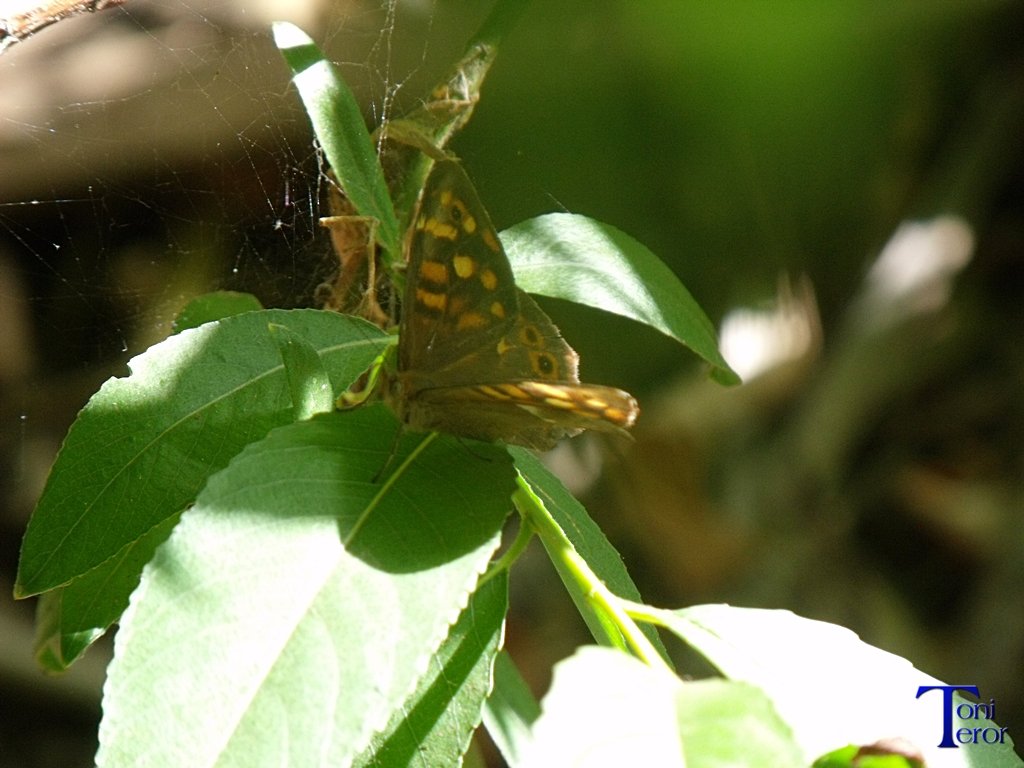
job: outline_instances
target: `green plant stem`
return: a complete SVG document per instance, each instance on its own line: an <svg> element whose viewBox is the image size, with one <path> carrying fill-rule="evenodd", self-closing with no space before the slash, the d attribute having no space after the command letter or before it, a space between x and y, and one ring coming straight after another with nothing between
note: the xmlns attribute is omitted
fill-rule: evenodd
<svg viewBox="0 0 1024 768"><path fill-rule="evenodd" d="M648 605L620 598L619 599L620 606L627 614L634 619L649 624L666 628L671 628L671 622L662 615L668 613L662 609Z"/></svg>
<svg viewBox="0 0 1024 768"><path fill-rule="evenodd" d="M537 533L549 554L555 567L571 591L574 587L579 596L593 612L606 632L609 643L626 649L650 666L671 671L664 660L625 609L625 602L609 590L580 555L525 479L520 475L517 481L519 486L513 496L513 501L523 518Z"/></svg>
<svg viewBox="0 0 1024 768"><path fill-rule="evenodd" d="M525 549L534 535L534 529L526 521L522 520L515 539L502 556L492 564L479 580L478 588L495 576L503 571L508 571Z"/></svg>

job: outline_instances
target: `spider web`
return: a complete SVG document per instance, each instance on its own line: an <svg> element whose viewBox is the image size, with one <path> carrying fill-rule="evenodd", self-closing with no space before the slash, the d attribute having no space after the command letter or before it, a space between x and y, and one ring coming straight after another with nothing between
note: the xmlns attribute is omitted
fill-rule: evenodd
<svg viewBox="0 0 1024 768"><path fill-rule="evenodd" d="M129 0L120 7L66 19L11 47L0 58L0 582L10 593L22 534L68 426L105 378L127 374L126 361L167 335L177 313L192 297L218 288L253 292L266 307L313 306L315 289L337 268L328 233L317 222L326 212L324 163L285 61L272 43L271 23L278 20L296 23L318 42L360 99L371 128L417 106L417 100L459 55L485 9L435 4L434 0ZM31 653L32 604L0 605L0 626L11 627L25 677L37 675ZM48 743L32 728L10 721L0 732L0 753L22 732L30 743ZM96 727L90 716L76 736L85 747L80 764L90 763ZM99 691L99 667L84 687ZM12 12L7 0L0 0L0 18ZM26 709L25 722L43 722Z"/></svg>
<svg viewBox="0 0 1024 768"><path fill-rule="evenodd" d="M301 25L318 40L363 101L368 120L377 125L403 106L406 83L430 80L425 74L437 10L433 4L382 0L342 4L249 2L245 0L131 0L122 7L65 21L12 48L0 61L0 265L5 323L26 335L5 341L3 378L16 377L19 371L66 370L125 359L165 336L176 312L189 297L211 289L248 290L269 306L309 306L315 286L329 275L332 264L327 235L318 228L324 167L285 64L271 42L269 24L282 16Z"/></svg>
<svg viewBox="0 0 1024 768"><path fill-rule="evenodd" d="M166 336L178 311L194 296L219 289L253 292L266 307L313 306L316 286L331 277L338 263L318 218L326 214L324 164L285 62L273 44L269 26L278 19L296 23L316 39L361 100L371 127L416 106L417 99L460 53L480 11L405 0L357 2L246 0L130 0L122 6L65 20L8 49L0 59L0 478L0 495L7 511L0 515L0 562L13 574L19 537L68 425L104 379L126 373L126 361Z"/></svg>

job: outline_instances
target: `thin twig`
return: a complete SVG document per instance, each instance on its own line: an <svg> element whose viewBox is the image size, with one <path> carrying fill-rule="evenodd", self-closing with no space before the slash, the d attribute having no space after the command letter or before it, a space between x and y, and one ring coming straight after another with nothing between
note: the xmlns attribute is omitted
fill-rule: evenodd
<svg viewBox="0 0 1024 768"><path fill-rule="evenodd" d="M0 18L0 55L15 44L24 40L41 30L66 18L83 13L103 10L123 4L127 0L49 0L23 12Z"/></svg>

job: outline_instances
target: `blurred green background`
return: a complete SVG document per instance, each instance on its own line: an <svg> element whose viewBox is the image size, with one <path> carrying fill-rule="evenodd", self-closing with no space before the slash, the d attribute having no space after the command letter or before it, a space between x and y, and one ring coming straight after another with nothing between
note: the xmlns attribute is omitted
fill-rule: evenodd
<svg viewBox="0 0 1024 768"><path fill-rule="evenodd" d="M744 343L776 358L741 387L725 390L707 382L694 357L648 329L556 302L544 304L581 355L584 378L634 390L643 410L634 445L575 442L553 456L620 550L647 600L668 607L717 601L780 608L839 623L948 682L976 684L999 704L996 720L1024 739L1024 219L1024 5L990 0L627 2L533 2L503 46L472 123L453 144L499 228L551 210L587 214L633 234L668 263L720 328L727 317L777 321ZM90 394L132 356L165 335L176 310L192 295L214 287L251 290L267 305L304 306L331 270L330 243L316 224L323 189L308 123L267 30L271 20L288 17L319 40L363 100L370 123L403 113L448 69L491 6L476 2L168 2L130 0L121 8L61 23L0 55L0 586L10 595L20 536L64 431ZM107 644L98 646L69 680L42 680L31 662L31 605L0 601L0 766L90 765ZM508 645L540 693L550 666L586 637L540 552L531 551L515 576ZM921 222L920 239L885 263L931 277L900 290L872 265L902 222Z"/></svg>

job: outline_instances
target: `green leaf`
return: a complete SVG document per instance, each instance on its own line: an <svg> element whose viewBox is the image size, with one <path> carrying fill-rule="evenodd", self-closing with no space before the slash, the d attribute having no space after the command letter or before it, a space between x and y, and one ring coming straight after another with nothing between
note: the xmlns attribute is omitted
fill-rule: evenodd
<svg viewBox="0 0 1024 768"><path fill-rule="evenodd" d="M713 366L713 376L723 384L739 384L739 377L731 370L719 351L714 327L682 283L650 250L628 235L613 227L581 215L554 213L527 220L502 232L501 239L511 261L517 284L528 292L568 300L624 316L648 325L684 344Z"/></svg>
<svg viewBox="0 0 1024 768"><path fill-rule="evenodd" d="M23 597L64 586L60 604L67 621L58 633L79 636L105 628L119 616L149 554L170 530L163 525L192 502L209 475L224 467L242 447L293 418L281 357L267 330L268 322L283 324L304 337L318 350L336 391L348 387L390 341L378 328L360 320L313 310L269 310L236 316L173 336L130 361L131 376L108 380L90 400L70 429L24 537L15 596ZM72 581L87 574L83 588ZM73 659L76 650L62 654Z"/></svg>
<svg viewBox="0 0 1024 768"><path fill-rule="evenodd" d="M136 587L144 565L150 560L158 545L165 540L179 519L179 514L174 514L110 558L67 585L41 595L38 606L35 651L37 662L50 671L62 671L76 661L126 608L129 594Z"/></svg>
<svg viewBox="0 0 1024 768"><path fill-rule="evenodd" d="M42 669L48 672L62 672L93 642L102 634L102 630L91 628L84 632L68 632L63 625L62 601L63 589L57 589L42 595L37 603L36 610L34 649L35 659Z"/></svg>
<svg viewBox="0 0 1024 768"><path fill-rule="evenodd" d="M465 753L481 718L481 712L491 684L492 668L501 642L508 597L507 573L500 573L477 590L431 661L429 671L419 682L415 691L392 717L385 730L375 735L371 747L356 761L355 766L395 766L415 765L427 767L455 764L457 758Z"/></svg>
<svg viewBox="0 0 1024 768"><path fill-rule="evenodd" d="M217 291L198 296L189 301L172 323L172 332L177 333L210 322L246 312L259 310L263 308L258 299L251 294L232 291Z"/></svg>
<svg viewBox="0 0 1024 768"><path fill-rule="evenodd" d="M372 218L378 222L377 238L394 260L400 258L400 230L377 153L355 98L348 86L309 36L293 24L277 21L273 26L274 41L293 73L293 79L313 126L314 131L330 165L346 194L360 215Z"/></svg>
<svg viewBox="0 0 1024 768"><path fill-rule="evenodd" d="M483 721L488 733L498 748L505 761L511 766L521 765L532 739L532 727L540 715L540 707L522 676L507 652L503 651L496 658L494 668L494 688L486 702L483 714Z"/></svg>
<svg viewBox="0 0 1024 768"><path fill-rule="evenodd" d="M282 427L248 447L210 481L149 564L121 622L105 690L98 766L347 765L413 693L498 545L516 476L508 456L500 447L478 444L471 450L455 438L404 434L393 457L389 448L399 424L383 404L350 411L330 413Z"/></svg>
<svg viewBox="0 0 1024 768"><path fill-rule="evenodd" d="M762 691L752 685L726 680L713 679L682 683L676 701L679 729L688 768L717 768L721 766L748 766L790 768L802 768L805 764L788 726L780 719L771 702Z"/></svg>
<svg viewBox="0 0 1024 768"><path fill-rule="evenodd" d="M267 327L279 350L284 366L292 402L295 420L306 420L318 413L325 413L334 409L334 397L330 379L316 349L301 336L282 325L271 323Z"/></svg>
<svg viewBox="0 0 1024 768"><path fill-rule="evenodd" d="M542 713L534 725L534 738L521 765L528 766L586 765L600 757L599 764L628 766L640 763L651 766L683 766L683 752L679 737L675 704L680 685L679 680L661 670L655 670L624 653L604 648L586 646L554 667L551 685L542 703Z"/></svg>
<svg viewBox="0 0 1024 768"><path fill-rule="evenodd" d="M924 764L918 757L888 752L885 745L873 745L866 750L855 745L847 745L815 760L811 768L924 768Z"/></svg>
<svg viewBox="0 0 1024 768"><path fill-rule="evenodd" d="M307 338L321 354L337 390L349 386L387 344L387 337L374 326L357 319L313 310L266 310L232 317L170 337L130 361L131 376L108 380L90 400L69 431L24 537L16 591L20 598L63 585L106 560L191 502L208 475L220 468L245 445L290 418L290 399L280 355L266 328L270 322L286 325Z"/></svg>
<svg viewBox="0 0 1024 768"><path fill-rule="evenodd" d="M764 691L793 731L807 761L848 744L869 744L899 736L920 750L928 765L958 766L1021 766L1008 737L1005 744L963 745L958 750L937 748L942 736L941 694L936 691L917 699L918 686L941 685L939 681L919 671L906 660L864 643L846 628L802 618L787 611L736 608L722 605L704 605L673 612L658 612L665 625L701 653L730 679L751 683ZM962 721L954 716L954 728L992 726L990 720Z"/></svg>
<svg viewBox="0 0 1024 768"><path fill-rule="evenodd" d="M534 728L534 740L522 765L619 765L686 766L690 768L744 765L789 768L800 766L799 753L767 699L754 687L723 681L684 683L663 669L654 669L625 654L606 648L585 647L555 667L552 683Z"/></svg>
<svg viewBox="0 0 1024 768"><path fill-rule="evenodd" d="M517 468L571 542L578 553L609 588L620 597L635 601L640 601L639 591L626 570L620 555L587 513L585 509L531 451L517 447L508 447ZM596 640L600 643L606 636L603 626L590 607L585 595L579 594L575 581L560 574L569 593ZM669 657L654 627L643 625L642 630L665 659ZM559 562L559 558L552 558L555 563Z"/></svg>

